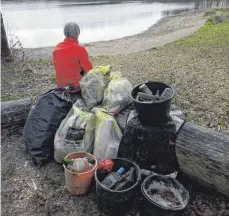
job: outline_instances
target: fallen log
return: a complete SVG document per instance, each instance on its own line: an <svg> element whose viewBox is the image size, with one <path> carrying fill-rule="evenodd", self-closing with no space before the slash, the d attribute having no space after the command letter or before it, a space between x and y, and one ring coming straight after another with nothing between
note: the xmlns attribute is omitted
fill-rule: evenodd
<svg viewBox="0 0 229 216"><path fill-rule="evenodd" d="M216 189L220 192L228 196L229 196L229 137L223 134L190 123L186 123L183 127L178 136L176 142L176 154L179 166L182 172L183 172L203 185L212 187Z"/></svg>
<svg viewBox="0 0 229 216"><path fill-rule="evenodd" d="M24 123L32 106L32 100L29 98L20 100L14 101L1 102L1 123L2 127L4 127L11 126L11 125Z"/></svg>

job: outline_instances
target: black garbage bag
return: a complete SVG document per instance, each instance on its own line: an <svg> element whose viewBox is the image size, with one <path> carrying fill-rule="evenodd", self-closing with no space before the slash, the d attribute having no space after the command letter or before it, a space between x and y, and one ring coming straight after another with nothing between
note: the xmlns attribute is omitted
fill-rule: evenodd
<svg viewBox="0 0 229 216"><path fill-rule="evenodd" d="M176 136L182 126L184 122L184 118L183 113L178 109L173 106L170 113L170 117L167 122L162 125L158 126L144 126L140 121L136 112L132 109L129 113L119 148L118 157L129 158L135 161L142 168L150 169L151 165L156 165L160 164L164 165L160 169L160 171L165 172L176 169L177 163L174 145L171 145L171 143L175 142ZM126 115L122 118L126 119ZM120 121L118 118L118 122Z"/></svg>
<svg viewBox="0 0 229 216"><path fill-rule="evenodd" d="M73 104L78 98L76 93L74 94L70 93L65 89L54 89L47 92L40 97L37 101L35 105L31 110L27 118L23 133L23 138L27 149L32 158L35 165L41 166L45 164L53 157L54 145L54 140L55 134L61 122L66 116L70 110Z"/></svg>

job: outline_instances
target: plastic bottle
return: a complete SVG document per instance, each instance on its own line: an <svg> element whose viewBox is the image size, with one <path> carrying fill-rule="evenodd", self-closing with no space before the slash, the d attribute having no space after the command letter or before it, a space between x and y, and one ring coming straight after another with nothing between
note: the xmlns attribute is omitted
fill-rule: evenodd
<svg viewBox="0 0 229 216"><path fill-rule="evenodd" d="M141 174L144 176L159 175L161 174L159 174L149 170L143 169L141 169ZM176 170L175 172L174 172L170 174L165 175L165 176L170 177L175 179L177 177L178 173Z"/></svg>
<svg viewBox="0 0 229 216"><path fill-rule="evenodd" d="M111 188L117 183L121 180L122 180L122 175L125 171L125 170L122 166L117 172L113 172L111 173L106 177L105 178L101 183L109 189Z"/></svg>
<svg viewBox="0 0 229 216"><path fill-rule="evenodd" d="M119 183L114 186L114 190L122 190L126 187L127 187L132 183L134 182L134 169L132 166L131 168L126 174L122 175L122 177L123 181Z"/></svg>
<svg viewBox="0 0 229 216"><path fill-rule="evenodd" d="M147 94L151 94L152 96L152 91L146 86L148 85L142 84L139 88L140 91Z"/></svg>
<svg viewBox="0 0 229 216"><path fill-rule="evenodd" d="M161 98L164 100L169 99L173 94L173 92L171 88L166 88L161 95Z"/></svg>
<svg viewBox="0 0 229 216"><path fill-rule="evenodd" d="M139 92L137 96L138 96L138 100L144 102L154 102L155 100L155 96L153 95L148 94L140 92Z"/></svg>
<svg viewBox="0 0 229 216"><path fill-rule="evenodd" d="M155 174L154 172L149 170L143 169L141 169L141 174L145 176L149 176Z"/></svg>

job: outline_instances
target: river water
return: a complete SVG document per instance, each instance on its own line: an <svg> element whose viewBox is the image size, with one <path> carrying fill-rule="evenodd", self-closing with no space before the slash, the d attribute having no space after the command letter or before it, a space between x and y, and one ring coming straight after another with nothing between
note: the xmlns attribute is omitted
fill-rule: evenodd
<svg viewBox="0 0 229 216"><path fill-rule="evenodd" d="M136 34L148 29L152 25L159 21L162 18L166 16L192 10L224 6L228 4L229 0L159 0L155 1L151 0L146 1L108 0L69 0L65 1L61 0L58 1L40 0L23 1L2 1L2 11L6 29L11 45L17 41L16 36L22 43L23 47L30 48L53 46L64 39L63 31L63 27L66 22L73 21L78 23L81 29L80 42L84 43L108 40L119 38Z"/></svg>

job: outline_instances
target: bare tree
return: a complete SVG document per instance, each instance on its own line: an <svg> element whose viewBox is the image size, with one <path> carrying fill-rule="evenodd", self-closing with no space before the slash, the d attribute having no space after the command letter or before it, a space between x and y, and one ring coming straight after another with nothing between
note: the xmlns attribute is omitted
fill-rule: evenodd
<svg viewBox="0 0 229 216"><path fill-rule="evenodd" d="M1 58L4 59L8 60L12 60L12 57L8 42L7 38L4 24L2 14L1 12Z"/></svg>

